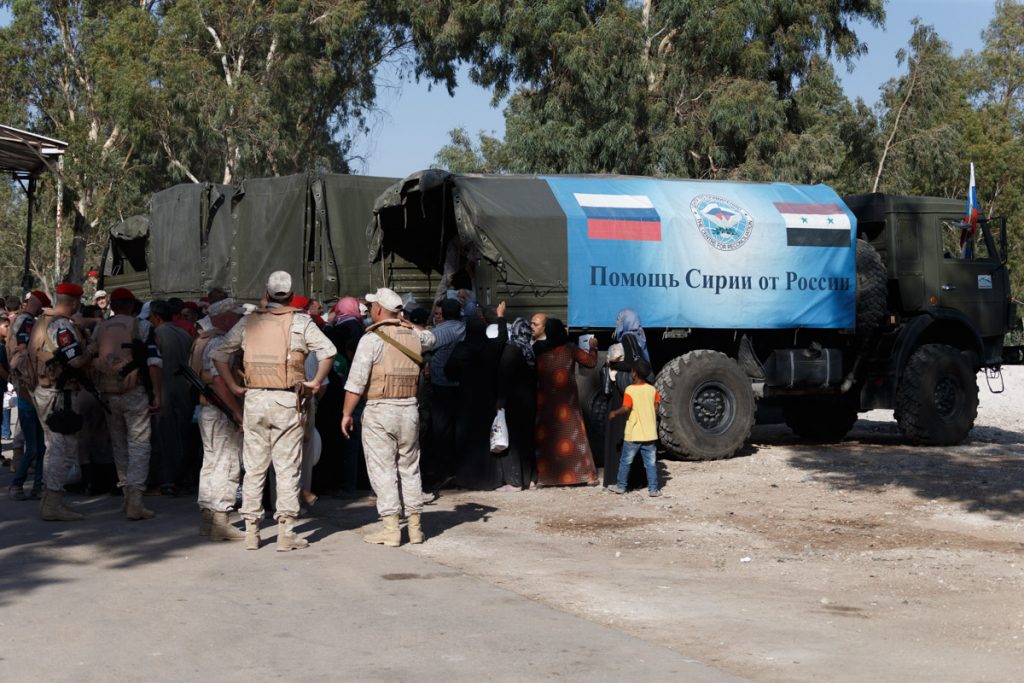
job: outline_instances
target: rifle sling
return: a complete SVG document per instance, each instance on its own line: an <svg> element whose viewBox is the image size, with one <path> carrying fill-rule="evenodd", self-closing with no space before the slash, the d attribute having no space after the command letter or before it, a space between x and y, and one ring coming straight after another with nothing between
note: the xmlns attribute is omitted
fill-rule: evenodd
<svg viewBox="0 0 1024 683"><path fill-rule="evenodd" d="M401 352L418 366L422 367L424 363L423 357L405 346L377 330L375 328L372 332L381 339Z"/></svg>

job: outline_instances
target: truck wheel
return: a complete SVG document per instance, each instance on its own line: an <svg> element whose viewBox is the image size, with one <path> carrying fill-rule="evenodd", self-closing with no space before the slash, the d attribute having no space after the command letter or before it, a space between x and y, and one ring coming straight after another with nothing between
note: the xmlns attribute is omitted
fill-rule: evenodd
<svg viewBox="0 0 1024 683"><path fill-rule="evenodd" d="M659 436L663 445L671 452L697 460L716 460L732 456L743 446L750 434L755 418L755 402L750 381L733 359L721 353L708 350L696 350L674 359L665 365L655 381L661 397L659 408Z"/></svg>
<svg viewBox="0 0 1024 683"><path fill-rule="evenodd" d="M978 405L978 390L975 373L959 350L948 345L926 344L914 351L901 375L896 394L895 417L901 431L917 442L929 445L953 445L962 442L974 426Z"/></svg>
<svg viewBox="0 0 1024 683"><path fill-rule="evenodd" d="M869 335L877 329L884 319L887 302L887 277L885 267L879 255L872 245L865 240L857 239L856 246L857 296L856 301L856 325L858 335Z"/></svg>
<svg viewBox="0 0 1024 683"><path fill-rule="evenodd" d="M783 412L785 423L792 431L802 439L818 443L832 443L841 441L852 428L858 418L858 406L855 400L845 397L822 397L805 397L789 399L784 403Z"/></svg>

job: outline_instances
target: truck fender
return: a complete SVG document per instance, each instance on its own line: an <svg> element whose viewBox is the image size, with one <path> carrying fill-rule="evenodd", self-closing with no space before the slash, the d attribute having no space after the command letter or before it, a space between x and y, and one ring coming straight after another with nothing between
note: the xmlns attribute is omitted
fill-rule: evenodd
<svg viewBox="0 0 1024 683"><path fill-rule="evenodd" d="M927 339L928 343L945 343L965 351L973 353L975 367L983 356L983 345L981 337L971 320L960 311L939 307L930 307L925 310L925 314L916 317L904 325L898 335L890 368L894 380L898 380L914 350L921 345L923 339ZM951 330L955 335L944 333L930 339L930 334L937 332L938 325Z"/></svg>

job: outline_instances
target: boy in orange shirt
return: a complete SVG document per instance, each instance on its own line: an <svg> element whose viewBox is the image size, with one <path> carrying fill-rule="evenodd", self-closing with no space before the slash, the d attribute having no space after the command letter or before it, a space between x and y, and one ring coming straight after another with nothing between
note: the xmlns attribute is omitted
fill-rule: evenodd
<svg viewBox="0 0 1024 683"><path fill-rule="evenodd" d="M635 363L631 373L633 384L626 389L621 407L609 413L609 419L613 419L625 413L629 415L625 429L625 437L618 469L617 484L607 487L608 491L618 494L626 493L626 484L632 462L639 451L643 461L647 478L649 496L654 497L660 496L656 467L657 422L656 411L660 396L656 389L645 380L651 374L651 367L647 361L640 359Z"/></svg>

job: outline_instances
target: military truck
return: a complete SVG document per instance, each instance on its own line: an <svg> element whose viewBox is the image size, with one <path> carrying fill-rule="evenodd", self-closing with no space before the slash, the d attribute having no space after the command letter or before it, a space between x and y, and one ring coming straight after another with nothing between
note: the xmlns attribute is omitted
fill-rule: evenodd
<svg viewBox="0 0 1024 683"><path fill-rule="evenodd" d="M1006 221L982 218L971 258L962 258L963 201L873 193L841 198L829 187L606 176L459 175L430 169L398 181L377 199L368 233L375 274L400 291L418 291L417 300L431 300L451 288L470 287L482 304L508 300L511 316L544 312L567 321L573 333L597 333L607 344L619 309L633 308L643 320L661 394L659 440L670 451L696 460L734 456L749 438L758 406L778 409L787 425L802 438L823 443L843 439L863 410L892 409L899 427L914 443L949 446L967 438L978 410L977 372L1001 367L1003 339L1016 317L1006 265Z"/></svg>
<svg viewBox="0 0 1024 683"><path fill-rule="evenodd" d="M112 227L101 270L101 288L128 287L141 299L160 297L198 298L214 286L224 287L240 300L255 302L261 298L268 274L281 268L292 273L298 291L317 299L330 299L350 293L363 294L371 282L365 226L376 198L397 179L325 173L311 173L280 177L248 179L235 186L200 183L178 184L151 197L148 214L132 217Z"/></svg>

